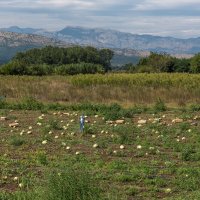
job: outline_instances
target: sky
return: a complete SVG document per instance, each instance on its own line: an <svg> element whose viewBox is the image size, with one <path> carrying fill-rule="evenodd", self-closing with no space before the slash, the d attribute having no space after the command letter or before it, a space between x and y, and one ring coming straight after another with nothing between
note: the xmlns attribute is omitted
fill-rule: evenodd
<svg viewBox="0 0 200 200"><path fill-rule="evenodd" d="M67 26L81 26L91 28L102 28L118 30L124 32L129 32L135 34L148 34L164 36L170 36L180 38L200 37L200 0L0 0L0 27L3 28L11 26L42 28L51 31L60 30Z"/></svg>

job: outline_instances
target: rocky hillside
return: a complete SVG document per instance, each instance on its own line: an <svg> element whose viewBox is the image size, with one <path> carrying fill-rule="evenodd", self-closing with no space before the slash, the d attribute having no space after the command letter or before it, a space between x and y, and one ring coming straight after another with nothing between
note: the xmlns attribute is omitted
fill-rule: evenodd
<svg viewBox="0 0 200 200"><path fill-rule="evenodd" d="M118 48L123 49L130 49L150 51L166 52L172 54L191 54L196 53L200 51L200 38L184 39L180 39L169 37L163 37L148 35L140 35L121 32L112 30L98 29L91 29L79 27L67 27L59 32L54 33L54 37L60 40L69 42L74 43L74 42L84 44L88 44L100 47Z"/></svg>
<svg viewBox="0 0 200 200"><path fill-rule="evenodd" d="M18 52L20 51L24 51L28 50L32 48L36 48L45 46L49 45L58 46L67 46L67 43L58 41L54 39L45 37L43 36L27 34L16 33L10 32L0 32L0 63L2 63L6 62L11 58Z"/></svg>
<svg viewBox="0 0 200 200"><path fill-rule="evenodd" d="M77 44L77 43L73 41L72 43L67 42L58 40L57 37L50 37L50 35L48 35L49 37L42 36L40 35L36 35L37 29L35 32L31 29L26 29L26 30L18 28L13 28L13 26L10 30L6 30L10 32L0 31L0 64L9 61L17 52L24 51L34 48L38 48L49 45L56 46L60 46L64 47L71 46ZM149 53L148 52L138 51L131 49L114 49L112 50L116 53L113 59L113 65L121 65L129 62L136 63L137 63L140 57L144 56ZM24 34L28 30L35 34ZM18 31L18 33L11 32L12 29L12 31Z"/></svg>
<svg viewBox="0 0 200 200"><path fill-rule="evenodd" d="M15 47L24 46L28 46L33 45L31 46L36 46L53 45L63 46L67 44L64 42L59 41L54 39L55 38L48 38L43 36L31 34L24 34L9 32L0 32L0 46L3 47Z"/></svg>
<svg viewBox="0 0 200 200"><path fill-rule="evenodd" d="M182 57L189 58L194 54L200 52L200 38L184 39L178 39L170 37L162 37L147 35L139 35L111 30L101 29L92 29L80 27L67 27L59 31L49 32L43 29L21 28L16 26L8 28L0 28L0 63L6 62L16 54L16 52L23 51L33 48L46 46L49 45L58 46L85 45L89 45L100 48L111 48L115 53L112 63L114 65L122 65L130 62L137 63L140 57L144 57L149 55L150 51L159 52L166 52L176 57Z"/></svg>
<svg viewBox="0 0 200 200"><path fill-rule="evenodd" d="M0 29L1 30L20 33L25 33L41 35L52 38L69 43L77 44L82 45L91 45L96 47L128 49L147 51L166 52L172 54L180 54L178 55L192 54L200 52L200 38L183 39L179 39L171 37L163 37L148 35L140 35L123 32L112 30L96 28L91 28L75 27L69 26L61 30L53 32L49 32L43 29L22 28L16 27L12 27L5 29Z"/></svg>

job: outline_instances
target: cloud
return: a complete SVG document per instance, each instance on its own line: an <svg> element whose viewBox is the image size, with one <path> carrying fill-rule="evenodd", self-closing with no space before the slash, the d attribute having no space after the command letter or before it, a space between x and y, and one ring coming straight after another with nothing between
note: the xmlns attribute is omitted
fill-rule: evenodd
<svg viewBox="0 0 200 200"><path fill-rule="evenodd" d="M106 7L110 7L118 5L123 5L127 3L129 3L130 0L125 1L119 0L120 1L112 0L68 0L7 0L3 0L1 1L0 2L0 6L9 7L37 8L41 8L41 6L44 8L52 8L53 5L55 9L56 8L60 8L67 7L73 9L82 9L80 10L97 9L95 10L105 9Z"/></svg>
<svg viewBox="0 0 200 200"><path fill-rule="evenodd" d="M163 9L161 10L170 9L178 9L178 10L184 7L192 7L194 9L200 6L200 1L198 0L143 0L145 1L141 1L141 3L136 4L133 8L133 10L154 10Z"/></svg>
<svg viewBox="0 0 200 200"><path fill-rule="evenodd" d="M44 28L48 30L58 30L63 28L68 25L75 26L98 27L108 28L128 32L140 34L149 34L165 36L172 36L185 38L190 37L198 37L200 30L199 23L200 25L200 11L199 13L200 4L200 0L122 0L0 0L0 27L6 27L16 25L23 27Z"/></svg>

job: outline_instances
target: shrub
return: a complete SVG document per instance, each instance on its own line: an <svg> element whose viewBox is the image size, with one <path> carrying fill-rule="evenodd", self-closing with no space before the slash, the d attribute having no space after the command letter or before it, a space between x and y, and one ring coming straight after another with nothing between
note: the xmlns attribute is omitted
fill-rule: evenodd
<svg viewBox="0 0 200 200"><path fill-rule="evenodd" d="M28 69L25 63L20 61L11 61L10 63L3 65L0 69L0 74L7 75L23 75L27 74L27 69Z"/></svg>
<svg viewBox="0 0 200 200"><path fill-rule="evenodd" d="M88 126L90 125L85 124L84 129L84 134L94 134L96 131L94 127L92 126Z"/></svg>
<svg viewBox="0 0 200 200"><path fill-rule="evenodd" d="M127 125L120 125L122 126L114 127L113 131L117 133L118 134L118 138L117 136L115 143L116 142L120 144L133 144L135 142L135 138L134 138L135 136L133 132L133 129L128 127Z"/></svg>
<svg viewBox="0 0 200 200"><path fill-rule="evenodd" d="M122 111L122 107L120 105L116 104L112 104L112 105L108 107L103 111L105 119L106 120L116 120L122 117L123 115Z"/></svg>
<svg viewBox="0 0 200 200"><path fill-rule="evenodd" d="M23 103L18 105L22 108L19 109L32 110L40 110L44 107L43 103L42 103L38 101L34 98L32 97L30 97L26 99L22 102Z"/></svg>
<svg viewBox="0 0 200 200"><path fill-rule="evenodd" d="M190 107L191 110L194 111L200 111L200 105L196 104L192 104Z"/></svg>
<svg viewBox="0 0 200 200"><path fill-rule="evenodd" d="M156 102L154 106L154 110L157 112L160 112L168 110L167 109L165 103L159 98Z"/></svg>
<svg viewBox="0 0 200 200"><path fill-rule="evenodd" d="M32 65L28 67L27 71L27 75L38 76L47 75L51 75L53 73L53 69L54 67L44 64L42 65L43 64L38 65L40 64L36 65Z"/></svg>
<svg viewBox="0 0 200 200"><path fill-rule="evenodd" d="M4 109L7 105L7 104L4 98L0 98L0 109Z"/></svg>
<svg viewBox="0 0 200 200"><path fill-rule="evenodd" d="M73 64L63 65L55 68L55 74L62 75L69 75L84 74L88 74L103 73L104 71L102 66L98 64L86 63L79 63L77 64Z"/></svg>

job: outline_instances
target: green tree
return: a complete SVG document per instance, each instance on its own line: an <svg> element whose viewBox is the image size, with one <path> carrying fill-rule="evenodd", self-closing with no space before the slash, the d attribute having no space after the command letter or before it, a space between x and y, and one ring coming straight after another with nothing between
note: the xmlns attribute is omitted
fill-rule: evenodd
<svg viewBox="0 0 200 200"><path fill-rule="evenodd" d="M114 55L114 52L112 50L108 49L102 49L102 51L101 49L99 53L100 55L100 64L101 64L103 65L106 72L109 70L111 70L111 60Z"/></svg>
<svg viewBox="0 0 200 200"><path fill-rule="evenodd" d="M143 66L143 69L145 65L146 66L145 68L149 67L149 69L154 70L152 71L163 72L173 72L174 70L175 58L174 58L169 55L165 53L160 53L160 54L152 52L151 52L149 56L145 58L143 58L139 61L138 66L139 67Z"/></svg>
<svg viewBox="0 0 200 200"><path fill-rule="evenodd" d="M7 75L23 75L27 74L27 66L24 62L20 61L18 61L16 60L4 65L0 68L0 74Z"/></svg>
<svg viewBox="0 0 200 200"><path fill-rule="evenodd" d="M193 73L200 73L200 53L196 54L191 60L191 64L190 71Z"/></svg>
<svg viewBox="0 0 200 200"><path fill-rule="evenodd" d="M175 60L174 69L175 72L189 72L190 70L190 61L191 63L190 59L186 59L184 58L182 59L177 59Z"/></svg>

